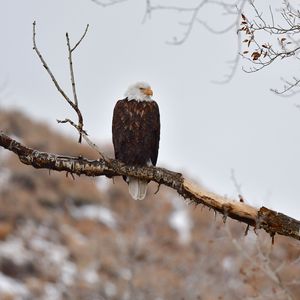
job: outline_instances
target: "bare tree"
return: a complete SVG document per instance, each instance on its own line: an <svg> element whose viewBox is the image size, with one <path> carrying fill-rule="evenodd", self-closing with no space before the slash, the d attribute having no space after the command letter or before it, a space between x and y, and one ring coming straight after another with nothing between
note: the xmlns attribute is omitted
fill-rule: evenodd
<svg viewBox="0 0 300 300"><path fill-rule="evenodd" d="M199 187L187 179L181 174L165 169L154 167L144 167L128 166L117 160L106 157L98 147L88 138L88 134L83 127L83 118L79 108L78 103L72 58L72 54L82 41L86 35L88 29L88 25L80 39L72 48L68 33L66 35L69 58L70 73L73 95L73 99L67 96L59 84L43 56L37 46L36 39L36 24L34 21L33 26L33 48L53 82L56 88L76 113L78 117L78 124L69 119L57 122L70 124L79 132L79 143L82 136L92 148L96 150L101 159L97 160L89 160L81 156L77 157L65 156L39 151L35 149L31 149L23 145L1 132L0 135L0 146L15 153L19 158L22 163L33 166L35 168L41 168L58 171L65 171L74 178L74 174L79 175L83 174L89 176L106 176L110 178L123 175L137 177L144 180L153 181L167 186L177 191L178 194L196 205L202 204L217 212L222 214L225 223L227 217L240 221L247 224L246 235L250 226L256 229L262 228L271 235L273 240L275 233L292 237L296 239L300 240L300 222L292 218L264 207L258 209L246 204L241 196L238 202L217 195L207 191Z"/></svg>

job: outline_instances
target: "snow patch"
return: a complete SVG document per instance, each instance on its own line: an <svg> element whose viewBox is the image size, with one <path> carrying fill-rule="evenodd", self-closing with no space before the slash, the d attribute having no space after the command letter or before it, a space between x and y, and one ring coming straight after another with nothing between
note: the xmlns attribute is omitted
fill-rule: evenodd
<svg viewBox="0 0 300 300"><path fill-rule="evenodd" d="M132 273L130 269L126 268L123 268L119 270L119 274L121 278L128 281L132 279Z"/></svg>
<svg viewBox="0 0 300 300"><path fill-rule="evenodd" d="M45 294L43 298L43 300L61 300L62 298L62 291L54 284L49 283L45 285L44 290Z"/></svg>
<svg viewBox="0 0 300 300"><path fill-rule="evenodd" d="M172 213L170 214L169 219L169 223L172 228L177 231L177 232L179 236L179 242L182 244L187 244L190 242L191 238L191 230L193 226L193 224L187 207L180 199L176 198L171 200L174 209Z"/></svg>
<svg viewBox="0 0 300 300"><path fill-rule="evenodd" d="M43 261L46 266L51 267L51 265L59 265L61 273L61 280L64 285L69 286L73 284L75 280L75 278L77 271L77 267L74 263L69 260L69 251L65 246L55 244L38 237L34 237L30 242L31 247L36 251L42 253L47 259Z"/></svg>
<svg viewBox="0 0 300 300"><path fill-rule="evenodd" d="M113 283L109 282L105 285L104 291L105 289L105 293L107 297L112 297L116 296L117 292L117 288L116 287Z"/></svg>
<svg viewBox="0 0 300 300"><path fill-rule="evenodd" d="M50 261L56 264L60 264L64 262L68 256L69 252L68 252L67 248L64 247L53 243L38 237L34 237L30 242L31 247L35 250L35 251L44 253Z"/></svg>
<svg viewBox="0 0 300 300"><path fill-rule="evenodd" d="M111 180L105 177L100 177L98 178L97 178L95 182L96 182L96 185L99 191L104 192L105 192L109 189Z"/></svg>
<svg viewBox="0 0 300 300"><path fill-rule="evenodd" d="M236 263L234 259L232 258L234 257L229 256L225 257L222 261L222 265L223 269L227 271L231 271L233 267L234 267Z"/></svg>
<svg viewBox="0 0 300 300"><path fill-rule="evenodd" d="M9 181L10 178L12 173L8 168L2 167L0 170L0 190L4 188ZM4 153L0 152L1 158L2 159L3 159L2 154Z"/></svg>
<svg viewBox="0 0 300 300"><path fill-rule="evenodd" d="M90 284L97 284L99 281L99 276L97 272L94 268L91 267L86 269L81 272L82 279L86 282Z"/></svg>
<svg viewBox="0 0 300 300"><path fill-rule="evenodd" d="M16 264L21 265L33 259L33 255L24 247L24 242L16 237L12 237L7 240L3 242L0 243L0 257L3 257L8 258L15 262Z"/></svg>
<svg viewBox="0 0 300 300"><path fill-rule="evenodd" d="M21 297L23 299L30 296L30 293L26 286L18 281L12 278L7 276L0 272L0 288L1 294L6 294L13 295ZM17 299L19 298L15 298L13 299Z"/></svg>
<svg viewBox="0 0 300 300"><path fill-rule="evenodd" d="M77 219L88 219L101 222L102 223L108 227L112 229L114 229L117 227L117 223L115 215L107 208L103 207L99 205L82 205L84 206L76 207L71 207L70 212L73 217Z"/></svg>
<svg viewBox="0 0 300 300"><path fill-rule="evenodd" d="M69 286L70 286L74 283L76 274L77 274L77 265L69 261L65 261L62 265L61 270L61 279L64 285Z"/></svg>

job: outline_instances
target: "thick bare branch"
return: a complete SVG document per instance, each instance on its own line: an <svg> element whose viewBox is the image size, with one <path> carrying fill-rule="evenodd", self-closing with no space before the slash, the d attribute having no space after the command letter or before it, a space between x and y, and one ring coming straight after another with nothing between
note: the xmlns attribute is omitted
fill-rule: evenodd
<svg viewBox="0 0 300 300"><path fill-rule="evenodd" d="M91 176L104 176L111 177L124 175L137 177L144 180L154 181L160 185L164 185L173 189L185 199L189 199L193 203L197 205L201 204L206 206L223 215L224 221L228 217L242 222L257 229L261 228L268 232L273 238L275 234L285 235L300 240L300 222L290 217L264 207L258 209L245 203L231 200L207 191L191 182L178 173L166 169L155 167L142 167L128 166L111 158L109 164L105 159L95 160L90 160L80 157L63 156L31 149L14 140L3 133L0 133L0 146L15 153L19 158L22 163L38 168L60 171L64 171L73 174Z"/></svg>

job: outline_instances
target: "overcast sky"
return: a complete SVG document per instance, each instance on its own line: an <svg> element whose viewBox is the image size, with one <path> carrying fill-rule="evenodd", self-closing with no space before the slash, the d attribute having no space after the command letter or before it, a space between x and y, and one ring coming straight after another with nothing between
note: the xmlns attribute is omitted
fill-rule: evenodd
<svg viewBox="0 0 300 300"><path fill-rule="evenodd" d="M299 219L300 173L299 155L300 151L299 133L300 123L300 111L295 106L296 98L285 99L277 97L269 91L269 87L280 87L280 76L294 75L295 66L283 63L255 74L247 74L239 69L231 82L225 85L216 85L211 81L220 79L229 71L225 61L233 59L236 51L236 34L232 32L223 36L213 35L197 25L184 45L172 46L166 43L183 32L183 27L177 24L184 16L166 11L154 13L151 19L142 24L145 9L143 0L130 0L119 5L103 8L88 0L53 0L49 1L31 0L19 1L2 1L0 9L1 54L0 59L0 80L7 81L6 91L2 92L1 104L8 107L18 107L39 120L43 120L57 130L72 135L74 131L65 125L56 125L56 119L74 116L55 89L32 49L32 21L37 20L37 40L38 46L58 79L69 93L70 89L65 36L67 30L74 42L80 37L87 23L91 25L87 36L74 55L79 103L85 118L86 129L98 143L111 143L111 123L113 107L117 99L121 99L129 84L139 81L146 81L150 83L154 92L154 98L160 105L162 130L158 164L176 171L182 171L188 177L202 183L215 192L237 198L237 191L230 177L233 168L246 201L257 206L262 205L288 214ZM224 20L215 16L215 11L205 10L202 17L212 21L221 28Z"/></svg>

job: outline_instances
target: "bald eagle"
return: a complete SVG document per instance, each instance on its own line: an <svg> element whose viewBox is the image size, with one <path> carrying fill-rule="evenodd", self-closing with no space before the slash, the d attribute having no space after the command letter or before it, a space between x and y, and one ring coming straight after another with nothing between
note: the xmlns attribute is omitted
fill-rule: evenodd
<svg viewBox="0 0 300 300"><path fill-rule="evenodd" d="M160 119L159 108L157 104L151 97L153 93L149 84L142 82L138 82L128 88L125 94L125 99L117 101L113 112L112 131L113 142L115 154L115 158L131 166L155 166L157 161L160 136ZM123 177L128 184L129 192L134 200L140 200L144 199L146 194L148 181L144 181L133 177Z"/></svg>

